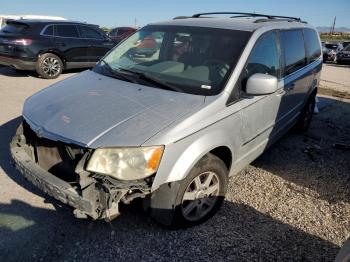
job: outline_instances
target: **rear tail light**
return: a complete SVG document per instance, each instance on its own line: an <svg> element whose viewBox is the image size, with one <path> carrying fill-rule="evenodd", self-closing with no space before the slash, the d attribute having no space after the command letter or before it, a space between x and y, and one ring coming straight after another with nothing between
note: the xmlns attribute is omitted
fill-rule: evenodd
<svg viewBox="0 0 350 262"><path fill-rule="evenodd" d="M32 43L32 39L15 39L13 40L3 40L2 42L6 44L20 45L24 46L31 45Z"/></svg>
<svg viewBox="0 0 350 262"><path fill-rule="evenodd" d="M32 44L32 40L30 39L15 39L14 41L13 39L13 44L17 45L21 45L25 46L30 45Z"/></svg>

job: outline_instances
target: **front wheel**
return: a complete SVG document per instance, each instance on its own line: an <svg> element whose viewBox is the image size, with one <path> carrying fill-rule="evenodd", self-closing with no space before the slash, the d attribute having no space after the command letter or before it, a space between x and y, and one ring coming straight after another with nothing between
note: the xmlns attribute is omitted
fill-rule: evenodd
<svg viewBox="0 0 350 262"><path fill-rule="evenodd" d="M45 53L45 54L39 56L36 66L36 70L37 72L42 78L47 79L54 79L58 77L62 72L63 68L63 64L61 59L57 56L55 54L49 53Z"/></svg>
<svg viewBox="0 0 350 262"><path fill-rule="evenodd" d="M196 225L205 221L214 215L218 210L222 204L227 191L228 181L228 171L226 166L223 161L214 155L209 153L205 156L197 163L184 180L172 183L174 185L167 185L152 196L151 205L151 214L153 218L161 224L175 228L184 228Z"/></svg>

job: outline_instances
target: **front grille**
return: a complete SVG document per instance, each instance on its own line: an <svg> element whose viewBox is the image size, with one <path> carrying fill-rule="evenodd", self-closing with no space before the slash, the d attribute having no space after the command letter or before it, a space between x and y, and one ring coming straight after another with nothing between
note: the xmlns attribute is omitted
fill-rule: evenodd
<svg viewBox="0 0 350 262"><path fill-rule="evenodd" d="M23 131L26 138L27 143L33 148L35 159L35 161L39 166L58 177L66 181L71 183L78 182L78 175L75 171L77 165L87 151L87 149L79 146L65 143L59 141L55 141L44 138L39 138L36 134L24 120L23 125Z"/></svg>

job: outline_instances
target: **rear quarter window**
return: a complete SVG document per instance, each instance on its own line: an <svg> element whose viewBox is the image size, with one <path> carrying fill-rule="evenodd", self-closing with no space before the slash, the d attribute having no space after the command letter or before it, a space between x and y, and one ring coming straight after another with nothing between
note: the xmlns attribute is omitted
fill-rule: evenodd
<svg viewBox="0 0 350 262"><path fill-rule="evenodd" d="M43 35L52 36L54 35L54 29L53 25L46 27L43 32Z"/></svg>
<svg viewBox="0 0 350 262"><path fill-rule="evenodd" d="M285 62L285 66L284 75L290 74L298 70L306 65L306 56L304 40L303 33L301 29L297 29L295 30L286 30L280 32L280 41L282 48Z"/></svg>
<svg viewBox="0 0 350 262"><path fill-rule="evenodd" d="M310 29L306 28L304 31L305 40L307 53L309 63L310 63L318 59L321 55L321 49L318 35L315 30Z"/></svg>

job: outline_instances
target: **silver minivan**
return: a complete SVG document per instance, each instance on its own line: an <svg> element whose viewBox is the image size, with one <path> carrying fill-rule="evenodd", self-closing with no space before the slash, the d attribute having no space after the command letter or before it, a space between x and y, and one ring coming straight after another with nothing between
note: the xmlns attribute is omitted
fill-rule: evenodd
<svg viewBox="0 0 350 262"><path fill-rule="evenodd" d="M86 71L57 83L35 94L26 100L23 109L23 120L11 144L11 152L18 168L27 179L53 197L73 207L75 217L110 220L119 215L119 205L129 203L135 199L142 198L145 207L156 221L171 227L187 227L203 222L214 214L223 202L227 190L229 177L239 172L261 154L292 127L300 131L306 130L311 121L322 64L321 45L318 34L314 28L297 18L244 13L206 13L147 25L112 49L92 70Z"/></svg>

